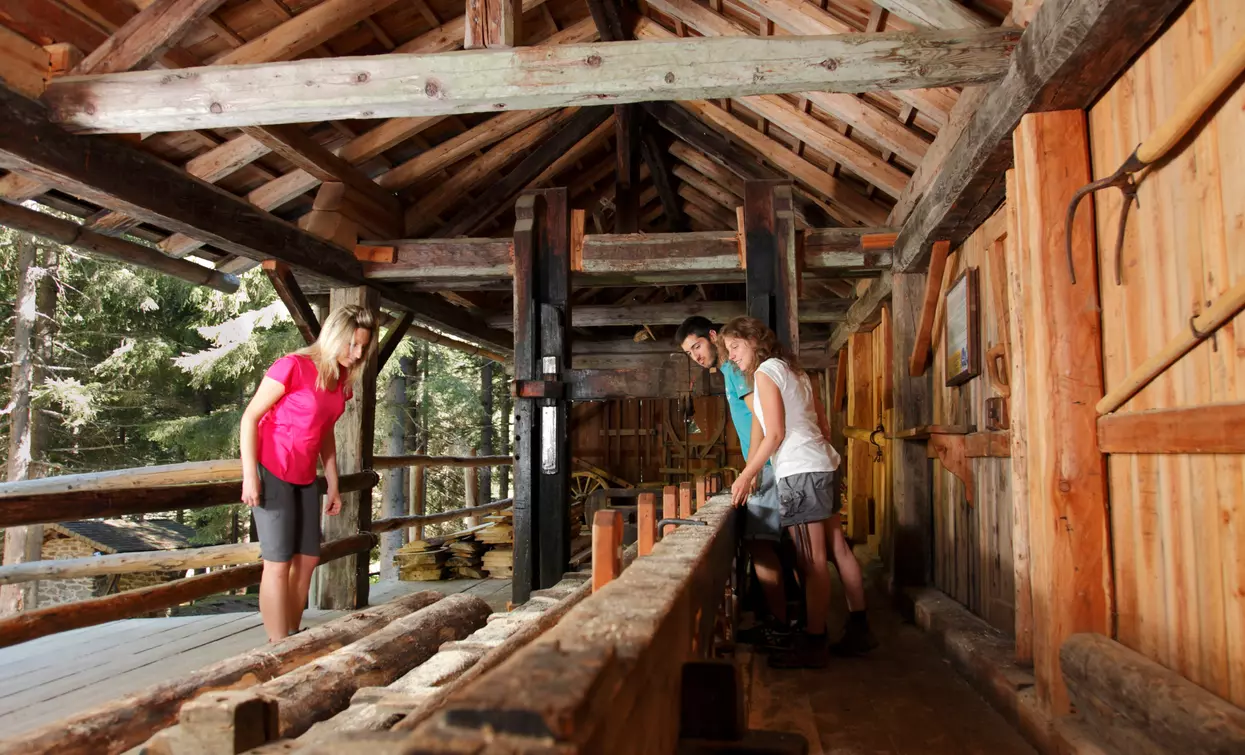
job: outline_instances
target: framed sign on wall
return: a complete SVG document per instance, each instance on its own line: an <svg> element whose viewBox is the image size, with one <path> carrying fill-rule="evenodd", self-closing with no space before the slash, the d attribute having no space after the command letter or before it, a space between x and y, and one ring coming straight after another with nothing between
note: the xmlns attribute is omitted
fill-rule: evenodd
<svg viewBox="0 0 1245 755"><path fill-rule="evenodd" d="M947 289L945 305L945 346L946 386L954 386L964 384L980 374L980 335L978 285L978 272L976 268L967 268Z"/></svg>

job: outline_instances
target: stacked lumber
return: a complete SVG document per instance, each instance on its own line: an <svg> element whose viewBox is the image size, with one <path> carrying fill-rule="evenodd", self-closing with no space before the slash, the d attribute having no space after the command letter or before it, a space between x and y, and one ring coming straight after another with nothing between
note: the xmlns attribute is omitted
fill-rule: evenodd
<svg viewBox="0 0 1245 755"><path fill-rule="evenodd" d="M482 558L488 547L474 539L466 538L453 543L448 546L450 557L445 565L457 576L461 578L481 579L488 575L483 569Z"/></svg>
<svg viewBox="0 0 1245 755"><path fill-rule="evenodd" d="M491 525L482 529L475 535L475 539L484 544L503 547L513 547L513 509L509 508L483 518L483 521Z"/></svg>
<svg viewBox="0 0 1245 755"><path fill-rule="evenodd" d="M445 577L445 564L451 555L448 547L429 548L426 541L416 541L400 548L395 554L394 560L399 572L399 580L404 581L438 581Z"/></svg>
<svg viewBox="0 0 1245 755"><path fill-rule="evenodd" d="M511 578L513 574L513 547L507 548L498 548L487 551L484 555L482 561L483 568L491 578L500 579Z"/></svg>

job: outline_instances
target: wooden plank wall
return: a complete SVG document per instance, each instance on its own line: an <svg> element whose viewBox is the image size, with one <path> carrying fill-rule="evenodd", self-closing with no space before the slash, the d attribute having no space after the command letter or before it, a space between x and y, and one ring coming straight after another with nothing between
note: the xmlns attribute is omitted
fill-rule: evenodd
<svg viewBox="0 0 1245 755"><path fill-rule="evenodd" d="M884 445L882 462L876 460L876 448L866 440L846 439L846 448L837 449L843 456L840 472L846 486L843 520L845 531L853 543L865 545L879 558L885 554L890 518L891 465L889 447ZM890 310L885 308L880 322L873 330L852 335L847 347L847 405L845 415L845 426L873 430L882 420L888 434L892 432L893 386L891 378Z"/></svg>
<svg viewBox="0 0 1245 755"><path fill-rule="evenodd" d="M1119 641L1236 704L1245 706L1245 490L1241 455L1114 455L1108 461ZM1177 158L1149 173L1139 187L1139 207L1132 208L1125 240L1123 286L1115 286L1113 253L1120 202L1119 192L1098 193L1096 208L1100 259L1105 389L1118 385L1126 374L1190 324L1189 319L1245 275L1245 111L1245 89L1237 89ZM1245 4L1237 0L1194 0L1181 16L1090 111L1090 135L1094 178L1109 175L1176 107L1245 31ZM1188 407L1245 399L1245 339L1235 332L1245 324L1242 314L1122 407L1121 411Z"/></svg>
<svg viewBox="0 0 1245 755"><path fill-rule="evenodd" d="M1003 458L972 458L977 500L971 507L965 499L963 484L934 460L934 585L999 629L1013 636L1015 628L1015 604L1012 535L1011 459ZM933 336L933 423L937 425L969 425L985 431L985 401L999 395L988 380L985 352L1004 338L1005 328L998 296L991 291L992 280L1005 281L1006 277L993 275L1002 264L1007 225L1005 208L1001 208L949 256L944 281L953 282L966 268L977 268L981 340L981 375L957 387L946 387L945 316ZM1006 290L1001 290L1002 306L1006 307Z"/></svg>
<svg viewBox="0 0 1245 755"><path fill-rule="evenodd" d="M691 480L689 476L668 471L685 468L682 446L688 440L681 401L670 399L628 399L576 404L572 410L572 455L634 484L674 484ZM695 419L700 432L690 434L694 455L689 465L693 469L724 466L742 469L743 461L737 436L729 419L724 398L713 396L695 398ZM584 471L577 465L572 471Z"/></svg>

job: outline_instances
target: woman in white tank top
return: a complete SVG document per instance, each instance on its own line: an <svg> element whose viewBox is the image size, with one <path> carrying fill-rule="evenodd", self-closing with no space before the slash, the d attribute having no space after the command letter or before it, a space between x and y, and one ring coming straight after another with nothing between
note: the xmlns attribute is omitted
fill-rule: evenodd
<svg viewBox="0 0 1245 755"><path fill-rule="evenodd" d="M830 586L827 552L829 528L839 526L840 501L834 479L841 457L824 437L817 418L810 380L793 356L778 340L774 332L754 318L740 317L729 321L720 333L730 359L753 384L752 405L754 438L759 432L764 439L732 486L732 500L737 506L746 501L753 482L768 459L772 460L779 491L781 521L795 542L800 569L806 587L807 625L788 658L772 657L770 665L792 667L823 667L826 663L826 620L829 608Z"/></svg>

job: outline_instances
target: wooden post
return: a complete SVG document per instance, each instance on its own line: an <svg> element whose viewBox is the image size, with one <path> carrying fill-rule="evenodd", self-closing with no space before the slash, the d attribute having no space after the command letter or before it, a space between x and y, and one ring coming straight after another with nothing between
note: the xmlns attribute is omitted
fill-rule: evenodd
<svg viewBox="0 0 1245 755"><path fill-rule="evenodd" d="M1073 192L1091 180L1085 113L1078 110L1026 115L1014 135L1019 247L1015 261L1024 298L1022 310L1012 315L1021 322L1026 389L1026 440L1033 616L1033 658L1038 696L1054 716L1069 712L1067 693L1058 663L1061 644L1077 632L1112 633L1112 581L1104 458L1098 448L1095 404L1102 396L1102 352L1095 241L1091 207L1081 207L1073 225L1073 257L1079 283L1072 285L1067 267L1064 234L1066 208Z"/></svg>
<svg viewBox="0 0 1245 755"><path fill-rule="evenodd" d="M892 503L894 518L888 558L895 587L921 586L929 581L932 553L931 535L932 507L931 489L932 473L925 442L903 439L893 444L893 478ZM924 297L926 275L918 273L897 274L892 277L892 363L901 365L907 362L917 339ZM927 375L913 377L905 370L894 370L894 425L892 433L930 423L932 416L931 378Z"/></svg>
<svg viewBox="0 0 1245 755"><path fill-rule="evenodd" d="M791 185L790 181L747 181L745 185L743 212L747 292L747 313L775 331L781 341L798 353L798 293L799 279Z"/></svg>
<svg viewBox="0 0 1245 755"><path fill-rule="evenodd" d="M673 519L679 517L678 506L679 487L672 485L663 487L662 519ZM663 538L671 533L675 530L675 525L666 525L662 533Z"/></svg>
<svg viewBox="0 0 1245 755"><path fill-rule="evenodd" d="M856 333L849 338L848 349L849 356L847 425L869 429L875 427L873 410L874 358L872 333ZM845 441L849 452L846 462L847 481L848 535L857 542L865 542L868 538L868 499L876 494L873 488L873 446L865 440L852 438Z"/></svg>
<svg viewBox="0 0 1245 755"><path fill-rule="evenodd" d="M376 392L376 348L372 348L359 382L353 389L353 396L336 426L337 458L339 472L343 475L368 469L372 466ZM322 566L318 597L318 607L324 609L358 608L368 605L370 555L364 553ZM372 494L370 489L342 495L343 507L338 516L323 516L323 537L326 541L346 537L368 529L371 521ZM357 305L376 311L378 307L378 295L374 289L356 287L333 289L330 295L330 310L349 305Z"/></svg>
<svg viewBox="0 0 1245 755"><path fill-rule="evenodd" d="M689 482L684 482L679 485L678 493L679 497L678 502L678 514L679 518L690 518L694 512L692 505L692 484Z"/></svg>
<svg viewBox="0 0 1245 755"><path fill-rule="evenodd" d="M595 513L592 528L592 571L593 591L598 590L619 576L621 566L619 544L622 531L622 519L621 512L615 509L603 509Z"/></svg>
<svg viewBox="0 0 1245 755"><path fill-rule="evenodd" d="M483 418L481 433L481 447L480 452L482 456L493 456L494 435L493 414L494 364L493 360L483 359L481 366L481 401ZM492 468L486 466L479 469L479 485L483 493L484 501L492 500Z"/></svg>
<svg viewBox="0 0 1245 755"><path fill-rule="evenodd" d="M567 329L571 319L570 292L570 226L567 190L548 189L529 192L520 197L515 207L516 221L514 236L514 308L516 421L513 602L524 603L532 591L557 584L568 567L570 540L569 509L570 449L566 441L570 406L563 390L563 378L570 365L570 341Z"/></svg>
<svg viewBox="0 0 1245 755"><path fill-rule="evenodd" d="M476 467L463 467L465 493L464 508L473 508L481 504L477 471ZM469 516L464 518L463 524L466 529L478 525L478 518L474 516ZM476 449L468 449L465 454L472 457L476 456Z"/></svg>
<svg viewBox="0 0 1245 755"><path fill-rule="evenodd" d="M706 505L707 497L707 483L706 478L703 474L695 476L695 495L694 510L698 511Z"/></svg>
<svg viewBox="0 0 1245 755"><path fill-rule="evenodd" d="M465 16L464 49L495 48L511 48L520 43L521 33L522 9L518 0L467 0Z"/></svg>
<svg viewBox="0 0 1245 755"><path fill-rule="evenodd" d="M638 105L615 105L616 182L615 197L615 221L614 232L619 235L639 232L639 163L640 155L639 132L641 111Z"/></svg>
<svg viewBox="0 0 1245 755"><path fill-rule="evenodd" d="M650 555L657 540L657 519L656 496L652 493L643 493L638 496L637 503L637 526L638 556Z"/></svg>

